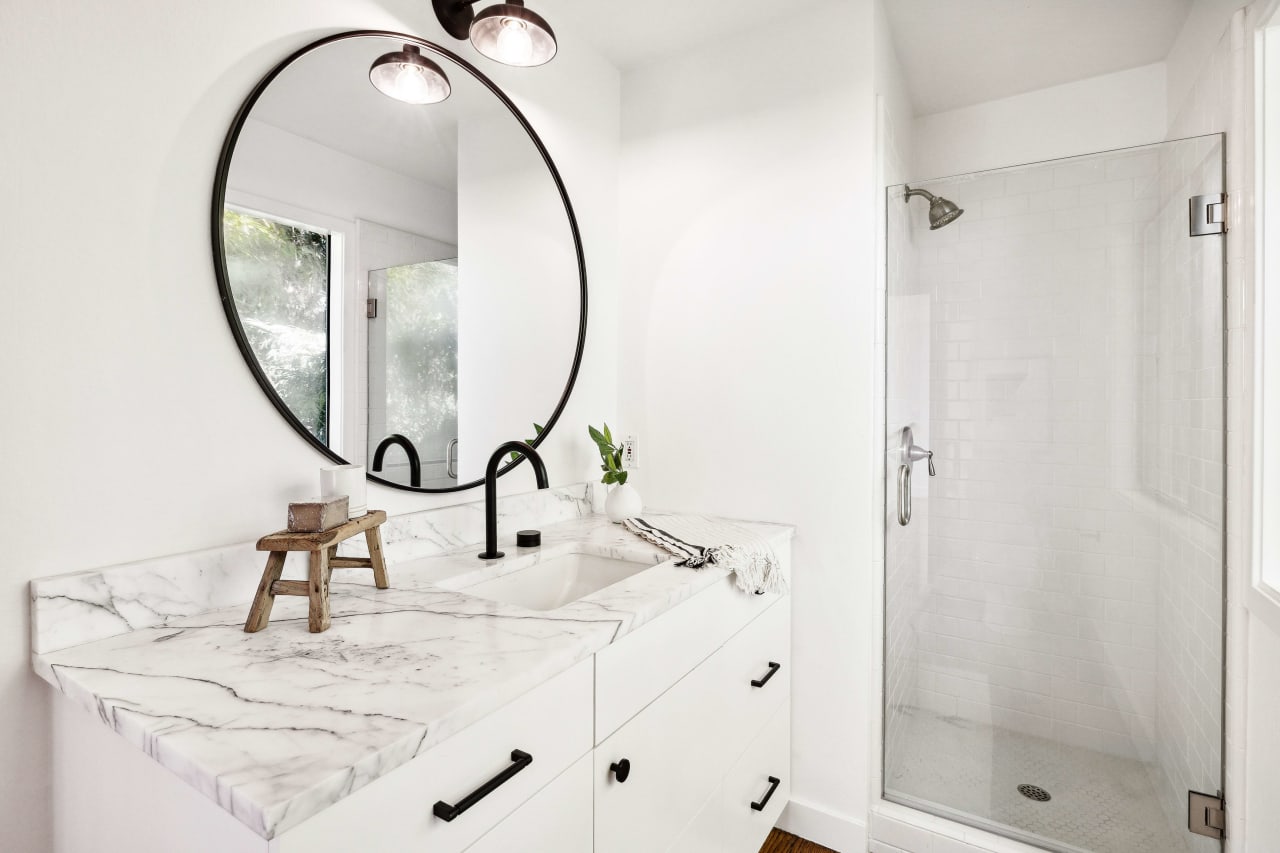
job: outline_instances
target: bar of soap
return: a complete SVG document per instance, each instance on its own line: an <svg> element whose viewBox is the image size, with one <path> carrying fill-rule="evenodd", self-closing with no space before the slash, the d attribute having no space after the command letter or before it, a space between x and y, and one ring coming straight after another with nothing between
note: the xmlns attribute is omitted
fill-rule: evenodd
<svg viewBox="0 0 1280 853"><path fill-rule="evenodd" d="M312 498L304 501L290 502L288 509L288 532L321 532L338 526L348 521L349 496L344 495Z"/></svg>

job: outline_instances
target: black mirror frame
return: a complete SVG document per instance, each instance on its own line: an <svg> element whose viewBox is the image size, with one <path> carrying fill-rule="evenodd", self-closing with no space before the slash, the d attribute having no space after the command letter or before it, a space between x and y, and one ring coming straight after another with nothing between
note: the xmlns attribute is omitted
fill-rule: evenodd
<svg viewBox="0 0 1280 853"><path fill-rule="evenodd" d="M270 84L297 59L331 43L357 38L380 37L417 45L444 57L468 73L503 103L527 133L551 175L564 206L574 244L579 273L580 293L579 327L575 353L569 376L558 403L530 445L538 447L554 427L568 402L580 370L586 339L588 296L585 257L576 216L560 173L541 139L522 112L498 86L468 61L443 47L419 37L391 31L360 30L343 32L314 41L296 51L274 67L255 87L238 110L221 149L213 186L211 230L214 268L223 309L238 347L250 371L269 400L295 431L326 457L339 464L350 463L313 435L287 406L271 384L252 350L235 306L226 265L222 230L228 174L235 147L250 112ZM369 481L401 490L422 493L446 493L462 491L484 485L483 478L445 488L414 487L385 479L366 471ZM526 460L522 456L497 471L500 477Z"/></svg>

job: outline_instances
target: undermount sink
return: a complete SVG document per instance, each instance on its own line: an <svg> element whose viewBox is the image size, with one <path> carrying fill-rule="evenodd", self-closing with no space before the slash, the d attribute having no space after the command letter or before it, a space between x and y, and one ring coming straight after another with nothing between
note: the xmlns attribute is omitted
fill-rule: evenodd
<svg viewBox="0 0 1280 853"><path fill-rule="evenodd" d="M582 551L573 551L544 559L500 576L464 585L444 584L470 595L541 611L556 609L619 582L653 566L654 562L643 562L610 557Z"/></svg>

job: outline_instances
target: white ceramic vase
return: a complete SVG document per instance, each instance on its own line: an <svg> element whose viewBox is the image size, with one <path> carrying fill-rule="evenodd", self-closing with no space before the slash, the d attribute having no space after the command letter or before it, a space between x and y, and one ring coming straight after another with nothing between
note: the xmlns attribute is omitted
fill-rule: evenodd
<svg viewBox="0 0 1280 853"><path fill-rule="evenodd" d="M616 486L611 489L605 501L605 510L611 522L619 523L628 518L639 516L643 510L643 503L640 495L636 489L629 484L624 483Z"/></svg>

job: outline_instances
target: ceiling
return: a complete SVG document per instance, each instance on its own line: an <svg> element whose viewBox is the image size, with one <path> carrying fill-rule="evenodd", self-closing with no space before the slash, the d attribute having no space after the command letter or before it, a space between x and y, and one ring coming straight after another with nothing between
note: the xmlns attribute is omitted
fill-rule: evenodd
<svg viewBox="0 0 1280 853"><path fill-rule="evenodd" d="M829 0L650 0L626 4L604 0L527 0L527 5L545 16L556 30L562 44L565 36L574 33L584 38L614 65L623 70L730 35L794 17L808 8L821 5Z"/></svg>
<svg viewBox="0 0 1280 853"><path fill-rule="evenodd" d="M884 6L898 56L917 114L931 114L1165 60L1192 6L1192 0L980 0L885 0Z"/></svg>

